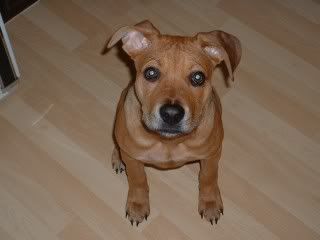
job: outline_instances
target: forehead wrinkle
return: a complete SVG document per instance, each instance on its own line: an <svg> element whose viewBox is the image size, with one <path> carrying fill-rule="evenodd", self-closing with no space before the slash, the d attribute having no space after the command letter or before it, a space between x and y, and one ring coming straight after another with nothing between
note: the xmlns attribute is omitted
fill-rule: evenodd
<svg viewBox="0 0 320 240"><path fill-rule="evenodd" d="M210 65L208 67L208 64L209 63L210 64L210 61L208 63L205 62L199 60L199 54L193 54L192 52L179 48L175 48L170 51L170 55L169 56L167 55L169 59L171 59L170 63L172 64L168 63L173 66L172 69L173 70L175 77L179 72L184 73L180 71L182 66L186 66L184 67L186 68L181 70L185 70L185 69L189 70L197 66L198 68L200 67L201 69L205 71L209 71L210 69Z"/></svg>
<svg viewBox="0 0 320 240"><path fill-rule="evenodd" d="M210 67L211 62L210 59L207 59L206 56L198 52L195 51L197 50L182 50L184 49L180 50L185 53L188 57L190 57L192 63L194 63L196 64L192 64L191 68L197 65L201 66L203 69L204 70L208 70L208 62ZM203 58L203 56L205 60L201 61L199 59Z"/></svg>
<svg viewBox="0 0 320 240"><path fill-rule="evenodd" d="M150 62L154 61L159 66L161 66L161 60L160 58L150 54L146 55L144 55L137 59L136 63L138 64L136 65L139 69L143 69L146 65L150 64L151 66Z"/></svg>
<svg viewBox="0 0 320 240"><path fill-rule="evenodd" d="M181 57L181 51L177 47L173 47L172 51L170 51L169 58L172 61L169 61L169 66L168 66L169 68L171 64L172 66L172 67L171 71L173 75L173 79L175 79L183 69L180 67L184 66L185 62L185 58Z"/></svg>
<svg viewBox="0 0 320 240"><path fill-rule="evenodd" d="M144 65L148 65L152 62L154 62L159 66L161 66L161 62L160 59L152 57L148 59L147 59L144 64Z"/></svg>

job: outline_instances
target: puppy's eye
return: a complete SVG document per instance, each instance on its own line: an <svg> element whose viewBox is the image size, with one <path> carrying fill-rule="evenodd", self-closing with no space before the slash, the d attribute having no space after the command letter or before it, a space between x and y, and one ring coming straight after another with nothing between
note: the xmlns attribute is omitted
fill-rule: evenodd
<svg viewBox="0 0 320 240"><path fill-rule="evenodd" d="M205 81L205 77L204 73L200 71L198 71L191 73L190 78L190 79L192 86L196 87L199 86L203 85Z"/></svg>
<svg viewBox="0 0 320 240"><path fill-rule="evenodd" d="M154 67L147 67L144 71L144 76L146 80L151 81L151 82L156 80L160 77L160 73L159 69L158 69Z"/></svg>

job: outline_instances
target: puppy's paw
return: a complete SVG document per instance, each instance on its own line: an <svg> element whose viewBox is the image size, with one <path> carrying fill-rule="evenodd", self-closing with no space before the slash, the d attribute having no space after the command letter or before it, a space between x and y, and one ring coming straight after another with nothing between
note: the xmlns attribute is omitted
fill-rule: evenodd
<svg viewBox="0 0 320 240"><path fill-rule="evenodd" d="M119 171L121 174L124 170L125 172L125 166L120 158L120 154L118 149L116 147L113 149L112 156L112 167L118 175Z"/></svg>
<svg viewBox="0 0 320 240"><path fill-rule="evenodd" d="M126 208L126 216L129 220L131 224L131 225L136 224L137 227L145 218L146 221L150 213L149 199L146 199L142 201L132 201L128 199L127 201Z"/></svg>
<svg viewBox="0 0 320 240"><path fill-rule="evenodd" d="M223 213L224 210L222 200L219 192L213 197L207 198L201 198L201 196L200 195L198 209L201 218L205 218L208 221L213 225L213 222L217 223Z"/></svg>

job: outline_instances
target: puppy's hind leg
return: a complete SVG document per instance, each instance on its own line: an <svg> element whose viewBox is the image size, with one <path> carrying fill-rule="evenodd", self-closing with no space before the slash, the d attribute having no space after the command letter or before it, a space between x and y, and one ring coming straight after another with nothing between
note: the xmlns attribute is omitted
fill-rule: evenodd
<svg viewBox="0 0 320 240"><path fill-rule="evenodd" d="M112 153L112 157L111 162L112 160L112 167L115 171L118 175L118 173L123 173L121 172L125 171L125 166L121 159L120 154L119 148L115 146Z"/></svg>

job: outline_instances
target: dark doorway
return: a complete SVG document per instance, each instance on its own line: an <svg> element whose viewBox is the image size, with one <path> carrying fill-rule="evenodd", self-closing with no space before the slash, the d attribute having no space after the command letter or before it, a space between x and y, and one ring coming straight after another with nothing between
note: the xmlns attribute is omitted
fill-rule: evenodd
<svg viewBox="0 0 320 240"><path fill-rule="evenodd" d="M6 22L28 7L32 4L36 2L38 0L0 0L0 11L4 22Z"/></svg>

